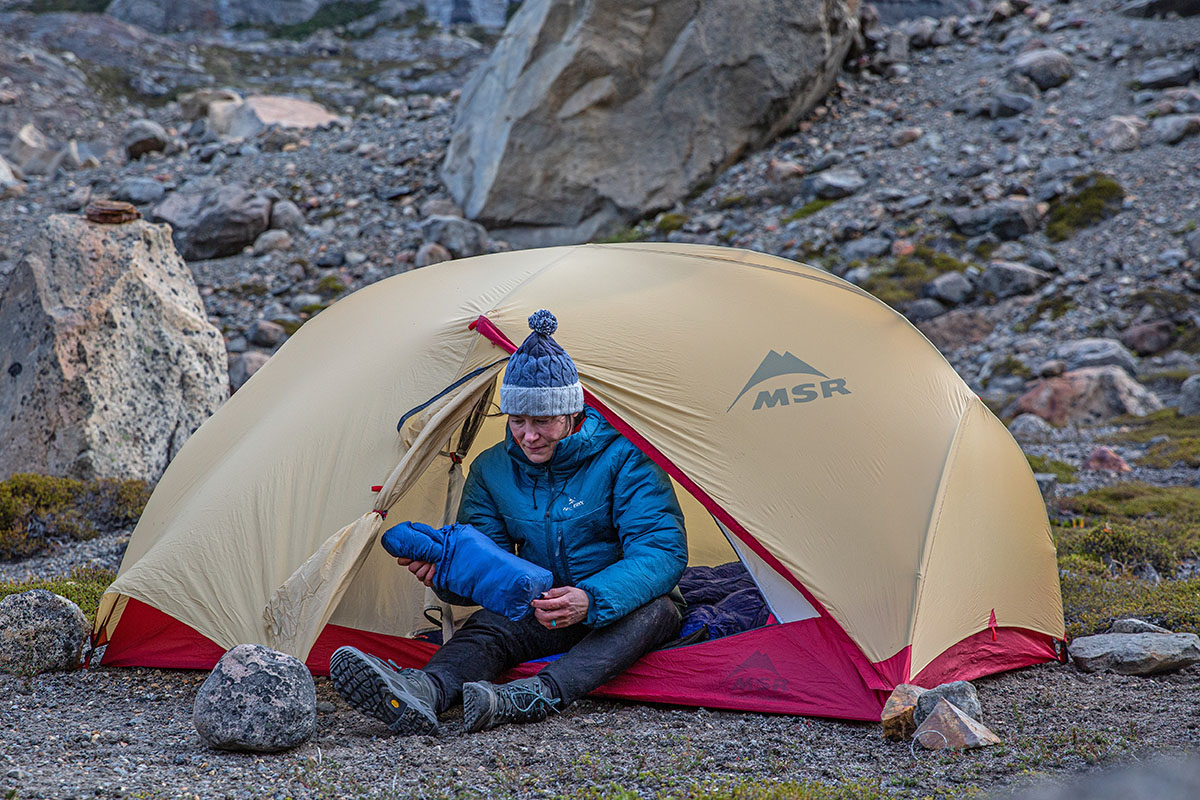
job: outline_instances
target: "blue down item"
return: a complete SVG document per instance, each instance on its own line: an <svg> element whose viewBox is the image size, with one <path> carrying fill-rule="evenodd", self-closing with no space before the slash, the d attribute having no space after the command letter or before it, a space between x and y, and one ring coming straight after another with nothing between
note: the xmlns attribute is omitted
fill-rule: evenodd
<svg viewBox="0 0 1200 800"><path fill-rule="evenodd" d="M771 612L742 562L735 561L713 567L699 566L686 569L679 582L679 588L687 604L680 634L682 640L704 629L708 635L699 634L698 640L710 640L765 626Z"/></svg>
<svg viewBox="0 0 1200 800"><path fill-rule="evenodd" d="M390 555L437 564L433 579L433 588L440 594L450 594L465 605L476 604L517 622L531 611L530 602L552 587L554 578L549 571L503 550L489 538L470 525L458 524L437 528L418 522L402 522L385 531L380 542Z"/></svg>

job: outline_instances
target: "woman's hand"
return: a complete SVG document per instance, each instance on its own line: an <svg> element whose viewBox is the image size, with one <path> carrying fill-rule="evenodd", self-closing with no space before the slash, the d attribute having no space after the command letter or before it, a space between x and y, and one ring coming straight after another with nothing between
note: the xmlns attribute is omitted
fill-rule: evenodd
<svg viewBox="0 0 1200 800"><path fill-rule="evenodd" d="M398 557L397 561L399 565L407 567L409 571L413 574L427 587L432 587L433 577L436 570L436 564L432 563L409 559L402 557Z"/></svg>
<svg viewBox="0 0 1200 800"><path fill-rule="evenodd" d="M572 586L550 588L539 597L531 602L537 621L545 627L555 629L579 623L586 619L590 604L590 598L586 591Z"/></svg>

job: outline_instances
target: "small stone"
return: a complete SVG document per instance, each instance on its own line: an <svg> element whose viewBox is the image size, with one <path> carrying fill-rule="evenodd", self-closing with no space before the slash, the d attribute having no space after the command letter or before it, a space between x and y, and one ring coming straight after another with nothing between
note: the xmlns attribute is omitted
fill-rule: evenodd
<svg viewBox="0 0 1200 800"><path fill-rule="evenodd" d="M766 172L767 181L777 184L782 184L790 180L801 178L805 173L805 167L793 161L782 159L772 159L769 163Z"/></svg>
<svg viewBox="0 0 1200 800"><path fill-rule="evenodd" d="M824 171L810 178L806 182L809 188L819 199L839 199L853 195L866 186L866 179L856 169L850 168L843 169L832 169Z"/></svg>
<svg viewBox="0 0 1200 800"><path fill-rule="evenodd" d="M959 305L965 302L974 293L974 288L970 280L962 272L952 271L938 276L928 284L927 290L930 296L951 305Z"/></svg>
<svg viewBox="0 0 1200 800"><path fill-rule="evenodd" d="M906 304L905 309L905 316L913 322L923 322L945 314L948 309L934 298L921 298Z"/></svg>
<svg viewBox="0 0 1200 800"><path fill-rule="evenodd" d="M1151 133L1154 141L1170 144L1176 144L1186 138L1200 133L1200 115L1194 114L1172 114L1155 118L1151 124Z"/></svg>
<svg viewBox="0 0 1200 800"><path fill-rule="evenodd" d="M453 256L446 248L439 244L434 242L425 242L418 250L414 261L415 267L423 267L442 262L452 260Z"/></svg>
<svg viewBox="0 0 1200 800"><path fill-rule="evenodd" d="M1093 133L1092 140L1097 147L1115 152L1125 152L1135 150L1140 146L1141 131L1146 128L1146 123L1140 117L1115 115L1109 117L1100 124Z"/></svg>
<svg viewBox="0 0 1200 800"><path fill-rule="evenodd" d="M319 255L316 261L316 265L320 268L325 269L332 269L342 266L345 262L345 256L344 251L338 250L327 250Z"/></svg>
<svg viewBox="0 0 1200 800"><path fill-rule="evenodd" d="M1177 326L1169 320L1158 320L1132 326L1123 333L1121 339L1123 344L1141 356L1152 355L1167 349L1174 340Z"/></svg>
<svg viewBox="0 0 1200 800"><path fill-rule="evenodd" d="M1052 441L1055 437L1056 429L1045 420L1034 414L1024 413L1015 417L1009 425L1009 432L1018 441L1037 443Z"/></svg>
<svg viewBox="0 0 1200 800"><path fill-rule="evenodd" d="M100 224L122 224L141 219L141 214L131 203L105 200L97 200L89 204L85 211L85 216L88 221Z"/></svg>
<svg viewBox="0 0 1200 800"><path fill-rule="evenodd" d="M1107 446L1097 446L1091 453L1081 468L1085 470L1096 471L1105 471L1121 473L1131 472L1132 468L1117 453Z"/></svg>
<svg viewBox="0 0 1200 800"><path fill-rule="evenodd" d="M248 350L231 359L229 365L229 379L231 388L235 391L243 386L269 359L269 354L256 350Z"/></svg>
<svg viewBox="0 0 1200 800"><path fill-rule="evenodd" d="M262 256L272 252L290 250L293 244L292 236L287 230L271 229L259 235L253 243L252 252L253 256Z"/></svg>
<svg viewBox="0 0 1200 800"><path fill-rule="evenodd" d="M934 709L914 733L914 739L926 749L934 750L947 749L973 749L998 744L1002 741L985 726L970 717L952 703L943 698L939 698Z"/></svg>
<svg viewBox="0 0 1200 800"><path fill-rule="evenodd" d="M993 261L980 277L979 284L981 291L990 293L1001 299L1013 296L1031 293L1052 278L1050 274L1019 262Z"/></svg>
<svg viewBox="0 0 1200 800"><path fill-rule="evenodd" d="M841 256L848 262L857 260L861 261L886 255L891 251L892 244L890 240L880 237L866 236L843 244L841 248Z"/></svg>
<svg viewBox="0 0 1200 800"><path fill-rule="evenodd" d="M283 200L274 202L271 208L269 225L271 229L288 231L293 233L297 233L303 230L306 222L303 213L295 203L289 200Z"/></svg>
<svg viewBox="0 0 1200 800"><path fill-rule="evenodd" d="M896 147L900 147L918 141L924 135L922 129L918 127L907 127L897 131L891 136L890 141L891 146Z"/></svg>
<svg viewBox="0 0 1200 800"><path fill-rule="evenodd" d="M939 685L922 694L918 699L914 715L914 720L917 725L921 725L932 712L940 699L948 700L971 718L977 720L982 720L982 710L974 685L967 681L956 681Z"/></svg>
<svg viewBox="0 0 1200 800"><path fill-rule="evenodd" d="M136 205L146 205L158 202L165 196L166 191L164 186L159 181L148 178L127 178L120 183L114 191L114 199L127 202Z"/></svg>
<svg viewBox="0 0 1200 800"><path fill-rule="evenodd" d="M1195 78L1197 73L1195 64L1192 60L1172 59L1159 58L1148 61L1141 72L1136 77L1137 84L1146 89L1161 89L1186 86Z"/></svg>
<svg viewBox="0 0 1200 800"><path fill-rule="evenodd" d="M457 217L447 216L433 216L422 221L420 228L425 242L440 244L456 258L462 258L480 255L486 251L488 236L486 229L477 223Z"/></svg>
<svg viewBox="0 0 1200 800"><path fill-rule="evenodd" d="M137 159L150 152L162 151L166 149L170 141L170 136L162 126L150 120L142 119L134 122L126 128L122 136L122 144L130 160Z"/></svg>
<svg viewBox="0 0 1200 800"><path fill-rule="evenodd" d="M1067 362L1061 359L1049 359L1042 363L1038 368L1036 372L1037 377L1046 378L1061 376L1067 371Z"/></svg>
<svg viewBox="0 0 1200 800"><path fill-rule="evenodd" d="M269 320L258 320L252 325L247 334L247 338L252 344L262 347L275 347L285 338L286 333L282 325Z"/></svg>
<svg viewBox="0 0 1200 800"><path fill-rule="evenodd" d="M911 737L917 726L913 717L918 698L928 690L912 684L900 684L891 693L881 713L882 733L884 739L902 741Z"/></svg>
<svg viewBox="0 0 1200 800"><path fill-rule="evenodd" d="M1109 338L1092 337L1070 341L1059 345L1052 349L1050 357L1065 360L1068 372L1083 368L1113 365L1121 367L1131 376L1135 376L1137 372L1137 359L1119 341Z"/></svg>
<svg viewBox="0 0 1200 800"><path fill-rule="evenodd" d="M1027 78L1043 91L1062 85L1074 75L1074 68L1066 55L1059 51L1049 48L1043 48L1022 53L1011 65L1010 72Z"/></svg>

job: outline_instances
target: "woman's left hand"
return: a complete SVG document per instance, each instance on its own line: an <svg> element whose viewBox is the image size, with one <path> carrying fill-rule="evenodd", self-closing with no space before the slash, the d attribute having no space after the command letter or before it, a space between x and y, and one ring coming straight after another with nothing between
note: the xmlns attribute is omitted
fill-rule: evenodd
<svg viewBox="0 0 1200 800"><path fill-rule="evenodd" d="M586 619L590 604L590 598L586 591L572 586L550 588L539 597L531 602L538 622L547 628L556 629L579 623Z"/></svg>

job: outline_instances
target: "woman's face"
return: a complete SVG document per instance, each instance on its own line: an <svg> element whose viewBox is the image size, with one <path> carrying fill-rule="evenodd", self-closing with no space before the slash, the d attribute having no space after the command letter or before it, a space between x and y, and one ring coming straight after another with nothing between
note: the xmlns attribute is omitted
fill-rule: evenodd
<svg viewBox="0 0 1200 800"><path fill-rule="evenodd" d="M535 417L519 415L509 415L508 423L511 434L531 463L538 464L545 463L552 458L556 444L571 433L570 417L566 415L547 417Z"/></svg>

